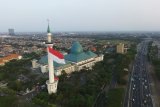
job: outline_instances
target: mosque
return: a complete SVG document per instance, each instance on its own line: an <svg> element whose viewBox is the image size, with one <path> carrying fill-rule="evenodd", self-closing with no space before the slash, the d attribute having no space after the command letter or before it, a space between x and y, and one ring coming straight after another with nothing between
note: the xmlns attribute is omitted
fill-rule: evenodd
<svg viewBox="0 0 160 107"><path fill-rule="evenodd" d="M96 54L91 51L83 51L83 49L81 45L78 41L74 41L71 47L70 52L69 54L64 54L65 64L60 64L53 61L54 73L57 77L58 76L62 74L62 71L64 71L68 74L73 72L76 71L80 71L80 70L85 68L90 69L92 69L92 65L93 67L95 63L103 60L104 55L103 54L99 55ZM48 68L48 55L46 55L42 57L41 58L38 62L38 66L40 66L42 74L43 73L45 73L49 71ZM48 39L51 43L51 35L49 26L48 24L48 30L47 28L48 35L47 33L48 37ZM34 63L35 63L35 61L31 62Z"/></svg>
<svg viewBox="0 0 160 107"><path fill-rule="evenodd" d="M66 64L59 64L55 62L54 63L55 76L56 74L57 76L61 75L62 71L64 71L68 74L74 72L74 71L78 71L84 68L86 68L91 69L92 67L95 63L103 60L103 55L98 55L90 51L88 51L84 52L82 47L80 43L77 41L73 42L73 43L69 54L64 55L65 60ZM41 68L41 72L43 73L48 72L48 59L47 55L43 56L39 61L39 63Z"/></svg>
<svg viewBox="0 0 160 107"><path fill-rule="evenodd" d="M49 94L56 93L57 91L58 80L57 76L61 75L63 71L69 74L75 71L80 71L82 69L92 69L96 62L102 61L104 56L103 54L99 55L96 54L90 51L83 51L83 49L81 45L78 41L73 42L71 49L69 54L64 54L65 64L61 64L56 62L52 60L48 47L53 47L52 36L51 32L50 31L49 23L48 22L47 37L47 42L46 40L45 44L47 48L47 54L40 59L37 64L37 60L32 60L32 67L33 69L39 67L41 68L41 72L44 73L49 72L49 80L46 81L46 83L48 91Z"/></svg>

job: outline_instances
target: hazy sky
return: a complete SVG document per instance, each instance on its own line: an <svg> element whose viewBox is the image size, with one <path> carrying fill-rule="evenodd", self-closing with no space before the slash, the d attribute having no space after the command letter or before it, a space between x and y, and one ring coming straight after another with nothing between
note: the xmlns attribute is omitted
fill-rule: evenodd
<svg viewBox="0 0 160 107"><path fill-rule="evenodd" d="M7 32L8 28L14 28L16 32L31 31L42 31L42 32L46 31L47 25L47 18L51 19L50 20L50 24L52 32L57 31L152 31L152 30L156 31L160 31L160 0L0 0L0 32Z"/></svg>

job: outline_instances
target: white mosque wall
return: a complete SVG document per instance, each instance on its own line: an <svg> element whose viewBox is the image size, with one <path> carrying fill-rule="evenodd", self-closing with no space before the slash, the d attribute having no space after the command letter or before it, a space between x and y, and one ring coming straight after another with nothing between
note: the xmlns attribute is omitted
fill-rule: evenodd
<svg viewBox="0 0 160 107"><path fill-rule="evenodd" d="M65 68L62 68L57 70L56 73L57 76L61 75L61 74L63 70L68 74L69 74L75 71L75 66L73 65Z"/></svg>
<svg viewBox="0 0 160 107"><path fill-rule="evenodd" d="M37 68L38 66L37 60L33 59L35 60L32 60L32 68Z"/></svg>
<svg viewBox="0 0 160 107"><path fill-rule="evenodd" d="M46 65L42 65L40 66L41 68L41 72L44 73L48 72L48 66Z"/></svg>
<svg viewBox="0 0 160 107"><path fill-rule="evenodd" d="M97 62L102 61L104 56L105 55L101 55L95 58L96 63Z"/></svg>
<svg viewBox="0 0 160 107"><path fill-rule="evenodd" d="M92 68L95 64L95 63L103 60L104 55L100 55L100 56L95 57L82 61L75 63L75 62L70 65L71 66L65 67L61 67L56 69L55 75L59 76L60 75L61 75L63 70L68 74L69 74L75 71L80 71L80 70L85 68L92 69ZM48 66L46 65L42 65L40 66L41 68L41 72L44 73L48 72Z"/></svg>

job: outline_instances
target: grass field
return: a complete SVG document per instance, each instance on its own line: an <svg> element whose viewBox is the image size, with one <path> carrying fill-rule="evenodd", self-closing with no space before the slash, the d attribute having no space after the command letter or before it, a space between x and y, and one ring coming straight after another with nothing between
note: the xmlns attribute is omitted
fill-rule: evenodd
<svg viewBox="0 0 160 107"><path fill-rule="evenodd" d="M120 107L124 106L122 105L124 93L124 88L117 88L113 89L109 90L109 91L107 95L107 106L105 107Z"/></svg>

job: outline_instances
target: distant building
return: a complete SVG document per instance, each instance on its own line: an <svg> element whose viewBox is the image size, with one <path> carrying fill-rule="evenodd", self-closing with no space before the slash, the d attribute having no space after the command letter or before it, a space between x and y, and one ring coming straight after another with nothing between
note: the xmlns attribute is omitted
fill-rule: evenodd
<svg viewBox="0 0 160 107"><path fill-rule="evenodd" d="M4 39L3 37L0 37L0 44L2 44Z"/></svg>
<svg viewBox="0 0 160 107"><path fill-rule="evenodd" d="M12 45L4 45L3 47L3 51L10 52L14 51L13 50L13 49Z"/></svg>
<svg viewBox="0 0 160 107"><path fill-rule="evenodd" d="M124 44L123 43L119 43L117 46L117 50L116 48L117 52L117 53L124 54L125 50L124 52Z"/></svg>
<svg viewBox="0 0 160 107"><path fill-rule="evenodd" d="M68 74L74 72L74 71L78 71L82 69L92 69L92 66L94 66L96 62L102 61L103 59L103 55L98 55L90 51L84 52L82 47L79 42L74 42L71 48L71 50L69 54L65 54L65 60L66 64L59 64L55 62L54 63L55 75L57 75L57 76L62 74L62 71L64 71ZM41 67L41 72L43 73L48 72L48 61L47 56L43 56L39 61L39 63Z"/></svg>
<svg viewBox="0 0 160 107"><path fill-rule="evenodd" d="M15 35L14 30L15 29L8 29L9 35L14 36Z"/></svg>

